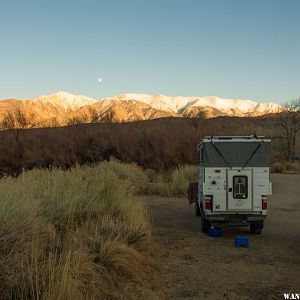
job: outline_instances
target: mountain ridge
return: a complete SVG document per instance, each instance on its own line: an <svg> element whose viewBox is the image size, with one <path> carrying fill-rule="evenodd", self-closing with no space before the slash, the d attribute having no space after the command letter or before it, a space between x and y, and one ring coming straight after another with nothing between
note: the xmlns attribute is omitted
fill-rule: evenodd
<svg viewBox="0 0 300 300"><path fill-rule="evenodd" d="M9 116L16 119L17 112L22 113L27 120L25 127L37 127L62 126L76 123L105 122L126 122L167 117L194 117L211 118L219 116L224 116L253 117L277 112L281 109L280 105L270 102L264 103L260 103L250 100L230 99L213 96L200 97L198 96L168 96L161 94L152 95L146 94L126 93L100 99L96 99L81 95L76 95L66 92L61 91L48 95L42 95L33 99L6 99L0 100L0 123ZM15 119L14 126L19 127Z"/></svg>

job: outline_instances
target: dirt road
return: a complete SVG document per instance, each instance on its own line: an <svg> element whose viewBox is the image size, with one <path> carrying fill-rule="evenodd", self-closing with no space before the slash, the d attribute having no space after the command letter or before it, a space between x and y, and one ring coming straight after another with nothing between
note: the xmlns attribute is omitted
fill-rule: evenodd
<svg viewBox="0 0 300 300"><path fill-rule="evenodd" d="M223 228L224 236L217 238L210 238L201 232L200 219L194 215L193 207L188 206L186 199L147 197L145 199L152 219L154 237L161 246L163 250L160 260L163 291L165 299L283 299L283 293L300 293L300 175L284 175L274 174L272 178L273 184L273 196L268 200L269 210L265 226L261 235L250 235L248 228ZM249 249L234 247L234 237L237 233L249 236L250 245Z"/></svg>

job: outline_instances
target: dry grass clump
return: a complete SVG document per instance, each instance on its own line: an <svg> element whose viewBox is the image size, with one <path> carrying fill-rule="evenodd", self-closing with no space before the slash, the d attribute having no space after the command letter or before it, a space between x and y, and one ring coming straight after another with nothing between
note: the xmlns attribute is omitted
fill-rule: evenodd
<svg viewBox="0 0 300 300"><path fill-rule="evenodd" d="M124 180L134 186L134 191L140 194L149 194L151 195L156 194L164 197L179 196L186 196L187 190L189 183L197 180L197 167L194 165L185 165L177 168L167 173L158 173L152 169L147 169L145 170L135 164L127 164L119 162L115 159L109 160L111 161L100 164L104 169L112 172L120 179Z"/></svg>
<svg viewBox="0 0 300 300"><path fill-rule="evenodd" d="M148 186L146 193L151 194L157 194L161 196L168 196L166 197L175 196L187 196L187 190L189 183L197 180L197 167L193 165L186 165L175 169L167 174L156 174L156 176L153 176L153 173L148 170L147 172L150 176L151 181Z"/></svg>
<svg viewBox="0 0 300 300"><path fill-rule="evenodd" d="M187 165L176 169L172 172L171 177L171 181L173 186L174 192L177 195L187 195L187 189L190 182L193 182L198 180L197 175L197 166Z"/></svg>
<svg viewBox="0 0 300 300"><path fill-rule="evenodd" d="M35 170L21 174L17 179L3 178L0 183L0 288L1 299L108 299L135 298L149 292L149 287L145 282L151 267L151 250L150 227L146 212L141 202L134 194L134 188L128 180L121 180L107 165L103 164L93 168L77 167L68 171L56 170Z"/></svg>
<svg viewBox="0 0 300 300"><path fill-rule="evenodd" d="M285 173L291 173L289 174L296 173L300 173L300 164L297 162L292 163L290 162L286 162L285 165Z"/></svg>
<svg viewBox="0 0 300 300"><path fill-rule="evenodd" d="M282 162L276 162L272 164L271 171L274 173L282 173L284 170L284 166Z"/></svg>
<svg viewBox="0 0 300 300"><path fill-rule="evenodd" d="M142 168L138 166L134 163L129 164L127 163L122 163L117 160L113 158L109 161L101 164L102 167L107 170L111 171L116 174L118 178L128 181L135 187L136 191L136 192L141 193L144 191L149 179L147 175L143 170Z"/></svg>
<svg viewBox="0 0 300 300"><path fill-rule="evenodd" d="M296 162L292 163L293 162L277 162L273 163L271 170L274 173L280 173L291 174L295 174L300 173L300 163Z"/></svg>

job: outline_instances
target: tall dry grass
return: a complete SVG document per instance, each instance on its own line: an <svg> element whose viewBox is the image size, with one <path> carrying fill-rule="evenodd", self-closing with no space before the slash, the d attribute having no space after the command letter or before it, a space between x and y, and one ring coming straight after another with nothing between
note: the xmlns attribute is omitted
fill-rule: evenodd
<svg viewBox="0 0 300 300"><path fill-rule="evenodd" d="M134 192L141 194L155 194L166 197L177 196L186 196L189 183L192 182L197 181L197 176L198 170L196 165L184 165L169 171L170 172L157 172L152 169L147 169L145 170L135 164L130 164L122 163L115 159L109 160L111 161L100 164L106 170L113 172L118 178L126 181L134 187Z"/></svg>
<svg viewBox="0 0 300 300"><path fill-rule="evenodd" d="M197 167L194 165L186 165L177 168L169 172L165 173L153 173L152 171L146 170L147 175L148 174L150 181L145 192L145 193L150 194L157 194L164 197L176 196L174 197L183 196L187 196L187 189L190 182L197 181Z"/></svg>
<svg viewBox="0 0 300 300"><path fill-rule="evenodd" d="M113 299L141 297L150 290L146 280L151 268L151 242L149 221L143 205L135 195L135 188L129 180L123 179L111 170L113 163L102 164L93 168L83 167L75 167L69 171L55 170L35 170L22 173L17 179L5 178L0 181L0 291L1 299Z"/></svg>
<svg viewBox="0 0 300 300"><path fill-rule="evenodd" d="M272 164L271 171L274 173L294 174L296 174L300 173L300 162L297 161L293 163L291 162L287 162L283 161L285 162L276 162Z"/></svg>
<svg viewBox="0 0 300 300"><path fill-rule="evenodd" d="M148 176L143 169L136 164L134 163L128 164L130 163L122 163L119 161L111 157L110 161L101 164L105 170L108 170L114 173L119 179L127 181L133 186L134 186L136 192L139 193L144 193L145 189L145 187L148 183L149 182L149 178Z"/></svg>

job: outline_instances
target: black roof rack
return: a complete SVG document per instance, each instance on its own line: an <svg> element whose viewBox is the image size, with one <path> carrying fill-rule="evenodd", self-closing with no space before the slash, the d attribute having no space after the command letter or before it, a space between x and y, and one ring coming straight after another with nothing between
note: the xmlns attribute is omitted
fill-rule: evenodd
<svg viewBox="0 0 300 300"><path fill-rule="evenodd" d="M204 139L216 139L223 140L240 139L255 139L253 138L261 139L265 138L264 136L250 135L248 136L204 136Z"/></svg>

